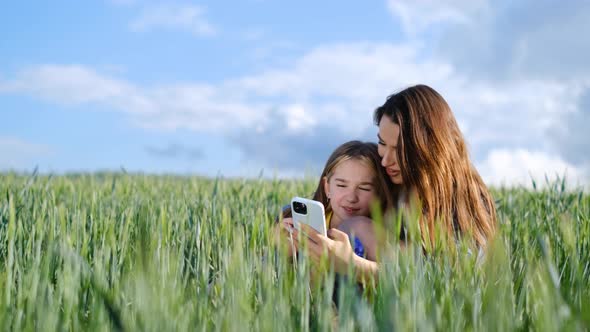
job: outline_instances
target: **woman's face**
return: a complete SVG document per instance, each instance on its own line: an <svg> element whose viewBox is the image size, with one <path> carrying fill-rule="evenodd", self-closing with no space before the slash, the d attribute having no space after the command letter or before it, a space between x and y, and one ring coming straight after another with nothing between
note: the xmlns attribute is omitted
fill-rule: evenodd
<svg viewBox="0 0 590 332"><path fill-rule="evenodd" d="M371 203L376 194L376 187L374 183L374 176L372 168L365 162L360 160L351 159L342 162L336 166L332 175L330 178L324 178L324 188L327 195L330 199L330 203L333 213L331 227L336 227L342 221L354 216L370 216L370 211Z"/></svg>
<svg viewBox="0 0 590 332"><path fill-rule="evenodd" d="M398 143L400 130L399 125L395 124L389 116L383 115L379 123L378 142L378 152L381 158L381 164L385 169L391 180L395 184L402 184L403 180L397 156L397 145Z"/></svg>

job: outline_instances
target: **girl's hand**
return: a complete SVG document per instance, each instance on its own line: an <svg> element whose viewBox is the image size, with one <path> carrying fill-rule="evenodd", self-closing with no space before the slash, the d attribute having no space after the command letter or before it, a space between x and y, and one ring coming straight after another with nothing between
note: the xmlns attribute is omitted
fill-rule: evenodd
<svg viewBox="0 0 590 332"><path fill-rule="evenodd" d="M308 235L309 239L307 246L310 258L316 263L319 263L323 255L327 255L329 262L333 264L336 273L346 274L349 270L349 266L354 263L354 252L347 234L337 229L328 229L328 237L327 237L320 234L312 228L306 225L301 225L302 230ZM299 247L297 230L293 234L293 239L297 247Z"/></svg>
<svg viewBox="0 0 590 332"><path fill-rule="evenodd" d="M292 218L284 218L280 223L275 226L273 231L274 233L274 240L277 245L281 244L286 245L286 248L288 257L292 257L296 253L296 249L292 240L293 235L292 231L294 228Z"/></svg>

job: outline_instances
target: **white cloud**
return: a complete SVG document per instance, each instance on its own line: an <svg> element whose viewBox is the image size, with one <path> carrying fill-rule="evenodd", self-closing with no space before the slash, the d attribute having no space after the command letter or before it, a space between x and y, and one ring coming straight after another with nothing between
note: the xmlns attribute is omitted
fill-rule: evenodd
<svg viewBox="0 0 590 332"><path fill-rule="evenodd" d="M146 113L153 112L153 107L138 88L124 81L102 75L90 68L78 65L43 65L35 67L28 68L20 72L14 80L0 84L0 91L11 92L24 92L40 98L61 104L68 104L75 105L85 103L96 103L103 104L137 113Z"/></svg>
<svg viewBox="0 0 590 332"><path fill-rule="evenodd" d="M303 132L307 131L315 126L317 122L313 115L309 114L303 106L295 104L286 107L280 112L284 114L287 121L287 129L294 132Z"/></svg>
<svg viewBox="0 0 590 332"><path fill-rule="evenodd" d="M527 167L532 167L536 175L542 168L552 172L561 165L543 159L537 153L551 153L551 146L547 133L565 112L574 112L578 109L577 99L584 87L570 81L519 78L511 81L499 81L469 78L448 62L436 57L424 57L421 44L398 44L361 42L325 45L309 51L286 68L267 70L255 75L230 79L217 85L195 83L152 87L144 87L101 74L90 68L79 66L40 66L23 71L5 85L13 92L20 92L67 104L94 103L130 114L132 121L139 126L155 129L172 129L184 128L196 131L214 133L228 137L249 156L267 163L281 155L281 165L289 165L292 154L286 154L282 146L295 138L294 131L321 132L310 137L304 145L315 156L312 161L317 162L329 154L338 140L361 138L373 139L372 111L392 93L412 84L425 83L434 87L446 98L454 111L467 138L474 160L485 167L489 181L499 181L503 178L516 181L528 175ZM515 152L497 152L498 145ZM541 160L540 165L530 161Z"/></svg>
<svg viewBox="0 0 590 332"><path fill-rule="evenodd" d="M170 143L165 146L146 146L145 149L147 153L156 158L165 159L186 159L192 161L197 161L202 160L205 156L203 150L199 147L186 146L186 145L179 143Z"/></svg>
<svg viewBox="0 0 590 332"><path fill-rule="evenodd" d="M251 27L243 30L240 34L243 40L251 42L256 42L261 41L266 37L268 33L267 33L266 29L259 27Z"/></svg>
<svg viewBox="0 0 590 332"><path fill-rule="evenodd" d="M17 74L15 78L4 83L11 92L28 94L54 102L65 104L95 103L107 108L132 114L132 120L140 126L167 129L186 128L199 131L228 132L237 129L256 128L260 130L273 123L269 116L286 118L291 129L306 127L310 129L319 124L327 124L351 135L358 135L371 126L372 110L386 99L388 94L409 84L424 82L424 78L435 85L449 87L453 92L461 89L463 83L454 77L452 67L435 59L419 60L420 46L411 44L396 45L385 43L360 43L325 45L309 51L286 68L267 70L255 75L230 79L217 85L194 83L152 87L142 87L129 82L100 73L89 67L70 65L43 65L26 69Z"/></svg>
<svg viewBox="0 0 590 332"><path fill-rule="evenodd" d="M128 6L133 5L137 3L137 0L109 0L109 2L115 5L122 6Z"/></svg>
<svg viewBox="0 0 590 332"><path fill-rule="evenodd" d="M145 31L160 28L180 30L186 30L197 36L212 36L217 33L216 29L204 16L206 10L202 7L193 5L181 5L164 4L144 8L138 17L131 22L130 26L133 31Z"/></svg>
<svg viewBox="0 0 590 332"><path fill-rule="evenodd" d="M234 97L215 86L195 84L191 85L178 85L155 88L145 91L147 97L158 111L156 114L143 116L137 119L138 123L145 127L170 129L185 128L199 131L225 133L240 128L252 128L266 123L266 116L271 107L263 103L249 103Z"/></svg>
<svg viewBox="0 0 590 332"><path fill-rule="evenodd" d="M462 73L478 78L510 80L517 78L574 80L590 74L590 67L586 66L590 53L590 44L578 36L590 33L590 22L587 18L590 13L590 2L572 1L561 3L546 1L523 0L518 2L502 0L495 1L483 0L387 0L387 5L394 19L399 22L408 39L413 40L417 39L428 40L433 49L433 54L460 68Z"/></svg>
<svg viewBox="0 0 590 332"><path fill-rule="evenodd" d="M404 31L410 35L414 35L424 31L433 26L444 24L469 24L474 22L474 16L486 11L489 6L487 0L472 0L468 1L462 0L387 0L388 8L393 15L399 19Z"/></svg>
<svg viewBox="0 0 590 332"><path fill-rule="evenodd" d="M331 122L349 132L359 132L371 125L369 106L373 107L384 99L386 93L410 80L418 83L421 77L427 75L435 79L444 79L448 70L436 63L415 63L416 50L410 45L397 46L386 44L342 44L320 47L306 54L289 68L281 70L269 70L254 76L231 79L217 86L197 83L156 87L139 87L129 82L102 74L89 67L70 65L45 65L29 68L17 74L16 78L5 83L8 91L25 93L51 101L66 104L94 103L128 113L135 114L134 121L142 126L167 129L186 128L195 130L228 131L237 128L266 127L270 110L274 109L288 119L298 107L304 109L305 116L301 112L299 123L290 122L293 127L303 125L302 120L308 121L307 126L321 122Z"/></svg>
<svg viewBox="0 0 590 332"><path fill-rule="evenodd" d="M498 186L509 184L510 185L520 185L531 188L533 179L539 187L546 184L546 179L551 181L565 177L570 185L577 185L588 181L587 174L584 170L567 163L558 157L549 155L541 151L530 151L523 149L495 149L490 152L485 160L478 165L480 174L486 183Z"/></svg>
<svg viewBox="0 0 590 332"><path fill-rule="evenodd" d="M437 60L419 60L420 45L410 44L395 45L387 43L342 43L321 46L306 53L291 65L283 69L267 70L256 75L234 79L226 82L222 88L231 91L237 91L247 98L254 96L258 99L275 100L279 97L282 102L306 105L306 110L312 113L318 123L330 123L346 132L359 133L371 124L372 109L384 101L386 96L393 91L409 84L423 82L426 76L432 82L453 81L452 68Z"/></svg>
<svg viewBox="0 0 590 332"><path fill-rule="evenodd" d="M0 136L0 169L16 169L31 168L35 166L34 161L41 157L46 157L51 155L55 152L50 146L28 142L17 138L12 137Z"/></svg>
<svg viewBox="0 0 590 332"><path fill-rule="evenodd" d="M98 72L91 68L77 65L42 65L23 70L12 80L0 83L0 91L7 93L25 93L52 102L68 105L96 104L105 109L129 113L135 123L141 126L157 129L167 129L186 128L199 131L222 132L237 128L248 127L265 123L265 110L270 106L254 103L247 104L242 100L237 100L216 87L204 84L189 84L158 87L140 87L121 79L113 78Z"/></svg>
<svg viewBox="0 0 590 332"><path fill-rule="evenodd" d="M580 1L572 1L561 3L546 1L523 0L518 2L496 1L478 10L469 13L470 22L466 24L449 24L441 27L438 32L440 37L436 44L435 54L443 57L457 66L461 66L464 73L477 77L486 76L490 79L503 80L511 80L517 78L574 80L587 79L590 71L586 61L590 56L590 43L580 36L590 32L590 22L587 18L590 13L590 2Z"/></svg>

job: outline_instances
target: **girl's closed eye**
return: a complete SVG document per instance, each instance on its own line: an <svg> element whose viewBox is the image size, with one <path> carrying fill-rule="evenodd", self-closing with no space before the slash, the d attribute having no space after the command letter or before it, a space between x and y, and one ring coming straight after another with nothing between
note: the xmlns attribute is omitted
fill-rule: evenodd
<svg viewBox="0 0 590 332"><path fill-rule="evenodd" d="M330 223L331 227L337 227L342 222L354 216L360 216L369 217L371 210L371 203L375 197L376 185L374 181L375 177L381 166L377 163L372 163L360 157L356 157L343 160L335 166L329 176L324 177L324 191L331 200L327 203L331 210L332 214ZM372 149L376 149L375 144Z"/></svg>

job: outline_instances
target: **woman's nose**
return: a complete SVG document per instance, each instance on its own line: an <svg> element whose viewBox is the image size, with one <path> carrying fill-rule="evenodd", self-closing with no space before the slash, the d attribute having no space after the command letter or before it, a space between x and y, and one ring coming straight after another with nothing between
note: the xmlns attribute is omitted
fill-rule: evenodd
<svg viewBox="0 0 590 332"><path fill-rule="evenodd" d="M394 153L390 151L387 151L383 156L381 163L383 167L387 167L392 165L393 164L395 160L393 154L394 156Z"/></svg>

